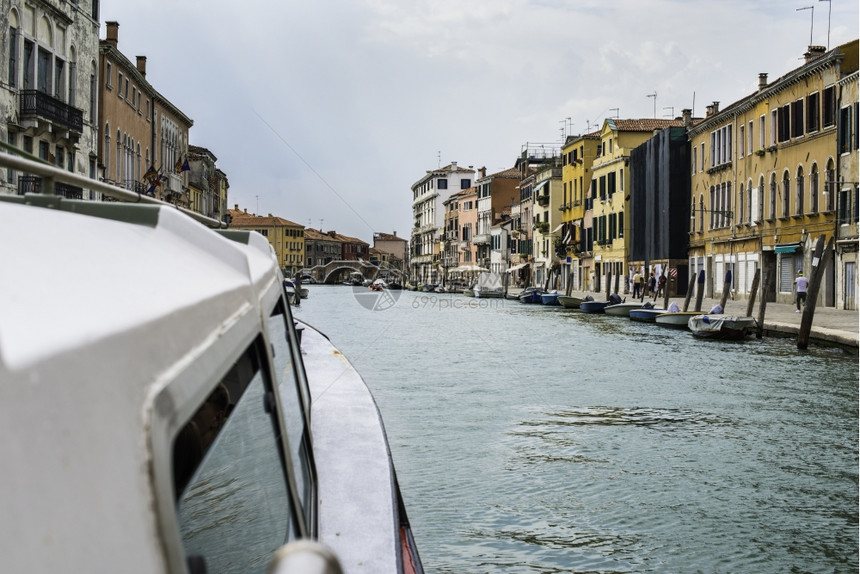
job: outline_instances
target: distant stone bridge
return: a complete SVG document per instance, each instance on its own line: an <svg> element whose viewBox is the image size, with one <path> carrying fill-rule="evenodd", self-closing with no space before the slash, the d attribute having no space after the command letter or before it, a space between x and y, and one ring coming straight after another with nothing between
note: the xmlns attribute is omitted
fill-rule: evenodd
<svg viewBox="0 0 860 574"><path fill-rule="evenodd" d="M323 266L319 265L309 268L302 269L301 274L313 277L318 283L331 284L336 283L340 281L344 270L349 270L350 273L355 272L360 272L365 279L373 280L379 277L387 278L392 275L400 277L401 273L399 270L381 267L365 261L347 260L333 261Z"/></svg>
<svg viewBox="0 0 860 574"><path fill-rule="evenodd" d="M302 270L302 274L311 276L319 283L331 284L339 281L344 270L361 273L365 279L375 279L380 269L379 267L368 262L362 261L356 261L340 260L338 261L333 261L323 266L318 265L311 268L306 268Z"/></svg>

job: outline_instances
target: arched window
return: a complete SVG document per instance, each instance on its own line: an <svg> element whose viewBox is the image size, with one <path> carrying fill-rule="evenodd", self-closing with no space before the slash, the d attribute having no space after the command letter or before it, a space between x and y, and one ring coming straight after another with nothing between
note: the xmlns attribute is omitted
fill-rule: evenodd
<svg viewBox="0 0 860 574"><path fill-rule="evenodd" d="M804 182L804 171L802 166L799 166L796 174L795 213L797 215L803 215L804 211L804 199L805 195Z"/></svg>
<svg viewBox="0 0 860 574"><path fill-rule="evenodd" d="M122 160L123 162L122 147L123 143L121 131L118 128L116 139L116 156L115 177L114 179L116 183L121 185L122 179Z"/></svg>
<svg viewBox="0 0 860 574"><path fill-rule="evenodd" d="M704 195L700 193L699 204L699 231L702 232L704 231Z"/></svg>
<svg viewBox="0 0 860 574"><path fill-rule="evenodd" d="M738 212L736 221L740 223L745 222L745 208L744 193L745 187L743 182L739 186L738 208Z"/></svg>
<svg viewBox="0 0 860 574"><path fill-rule="evenodd" d="M837 194L837 184L835 172L834 161L830 158L827 163L825 178L825 211L833 211L835 208L835 198Z"/></svg>
<svg viewBox="0 0 860 574"><path fill-rule="evenodd" d="M810 213L814 214L818 212L819 207L819 175L817 163L813 163L810 175L809 198L809 207Z"/></svg>
<svg viewBox="0 0 860 574"><path fill-rule="evenodd" d="M772 221L776 219L776 202L777 188L776 173L771 173L770 186L769 206L768 211L768 220Z"/></svg>
<svg viewBox="0 0 860 574"><path fill-rule="evenodd" d="M747 223L752 223L753 219L753 206L754 202L753 199L755 191L753 187L753 183L751 177L748 181L747 187L748 191L747 195L746 220Z"/></svg>
<svg viewBox="0 0 860 574"><path fill-rule="evenodd" d="M785 170L783 174L781 190L781 215L784 219L789 216L789 208L790 200L789 202L790 184L790 175L788 170Z"/></svg>
<svg viewBox="0 0 860 574"><path fill-rule="evenodd" d="M696 229L696 202L694 197L691 202L691 208L690 229L691 233L695 233Z"/></svg>
<svg viewBox="0 0 860 574"><path fill-rule="evenodd" d="M68 83L68 102L71 107L76 107L77 103L77 73L76 50L74 46L71 46L69 56Z"/></svg>
<svg viewBox="0 0 860 574"><path fill-rule="evenodd" d="M105 178L109 180L110 170L110 151L111 145L110 132L110 128L109 123L105 125L104 138L105 138L103 156Z"/></svg>

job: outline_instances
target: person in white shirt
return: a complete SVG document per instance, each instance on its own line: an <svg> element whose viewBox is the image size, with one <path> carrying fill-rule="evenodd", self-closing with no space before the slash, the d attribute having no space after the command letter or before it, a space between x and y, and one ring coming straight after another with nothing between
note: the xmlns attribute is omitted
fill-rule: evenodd
<svg viewBox="0 0 860 574"><path fill-rule="evenodd" d="M801 303L805 306L809 280L804 276L802 271L798 271L797 276L794 282L796 287L796 313L801 313Z"/></svg>

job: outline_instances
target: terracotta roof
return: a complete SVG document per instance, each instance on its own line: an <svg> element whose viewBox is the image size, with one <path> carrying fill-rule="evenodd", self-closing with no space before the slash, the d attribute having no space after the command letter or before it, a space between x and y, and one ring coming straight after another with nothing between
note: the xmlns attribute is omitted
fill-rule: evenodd
<svg viewBox="0 0 860 574"><path fill-rule="evenodd" d="M522 177L519 168L513 167L502 171L492 174L486 177L496 178L509 179L514 179L518 180Z"/></svg>
<svg viewBox="0 0 860 574"><path fill-rule="evenodd" d="M606 120L612 123L618 131L645 131L650 132L656 130L661 130L670 127L683 127L684 123L683 119L658 119L654 118L634 119L618 119L610 118Z"/></svg>
<svg viewBox="0 0 860 574"><path fill-rule="evenodd" d="M318 240L340 241L334 237L332 237L325 233L313 228L305 228L304 234L305 240Z"/></svg>
<svg viewBox="0 0 860 574"><path fill-rule="evenodd" d="M304 226L276 216L271 215L263 216L247 213L245 211L228 209L227 212L231 217L231 226L236 227L249 226L276 227L280 226L285 227L295 227L304 228Z"/></svg>
<svg viewBox="0 0 860 574"><path fill-rule="evenodd" d="M376 232L374 238L378 240L385 241L399 241L408 242L408 240L393 234L389 234L381 232Z"/></svg>

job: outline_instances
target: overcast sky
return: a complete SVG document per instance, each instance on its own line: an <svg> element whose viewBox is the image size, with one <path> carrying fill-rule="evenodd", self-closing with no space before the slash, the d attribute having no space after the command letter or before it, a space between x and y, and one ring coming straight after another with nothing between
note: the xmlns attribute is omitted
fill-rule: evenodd
<svg viewBox="0 0 860 574"><path fill-rule="evenodd" d="M411 186L431 169L456 161L461 166L487 167L489 174L511 167L526 142L560 143L564 135L587 133L608 117L634 118L675 117L688 107L699 117L713 100L724 107L756 90L760 71L773 80L800 65L808 44L828 45L834 47L858 37L858 0L617 0L278 0L215 1L211 0L101 0L101 20L119 22L119 50L134 63L137 55L147 56L147 79L159 92L193 120L190 143L212 150L230 182L229 203L264 215L270 213L307 226L333 230L371 242L375 230L409 237L412 225Z"/></svg>

